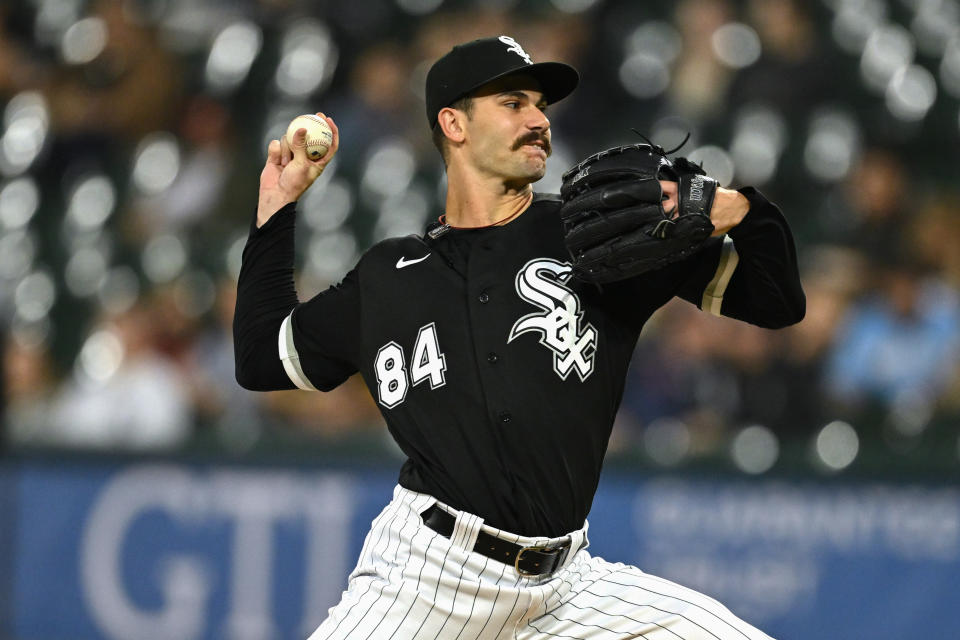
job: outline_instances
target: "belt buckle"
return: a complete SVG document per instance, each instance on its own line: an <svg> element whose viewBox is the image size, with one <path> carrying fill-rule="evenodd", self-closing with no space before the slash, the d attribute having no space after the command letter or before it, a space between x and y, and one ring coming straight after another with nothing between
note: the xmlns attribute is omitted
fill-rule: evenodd
<svg viewBox="0 0 960 640"><path fill-rule="evenodd" d="M520 568L520 562L524 553L528 551L534 551L546 554L563 554L569 550L569 544L557 546L534 546L522 547L518 552L514 561L514 568L521 577L534 577L551 573L555 570L557 565L561 564L563 560L558 561L550 571L543 571L538 573L534 572L529 572Z"/></svg>

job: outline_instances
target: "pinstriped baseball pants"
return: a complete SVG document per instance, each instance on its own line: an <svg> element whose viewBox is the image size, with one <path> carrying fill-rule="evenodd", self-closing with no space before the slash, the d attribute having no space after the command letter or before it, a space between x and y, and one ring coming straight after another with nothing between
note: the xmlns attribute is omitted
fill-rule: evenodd
<svg viewBox="0 0 960 640"><path fill-rule="evenodd" d="M471 551L480 530L525 546L558 543L566 538L524 538L483 525L481 518L441 506L456 516L456 525L449 540L424 525L419 514L437 502L433 497L396 487L392 501L374 521L343 597L308 640L524 640L557 638L591 640L642 638L655 640L770 640L768 636L737 618L720 603L704 595L628 565L607 562L586 552L587 528L569 534L573 547L563 567L550 576L528 578L519 575L514 568Z"/></svg>

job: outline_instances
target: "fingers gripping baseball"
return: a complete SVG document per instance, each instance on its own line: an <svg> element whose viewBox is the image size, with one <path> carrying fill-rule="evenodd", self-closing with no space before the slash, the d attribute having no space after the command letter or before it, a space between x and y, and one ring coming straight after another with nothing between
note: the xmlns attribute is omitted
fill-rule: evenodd
<svg viewBox="0 0 960 640"><path fill-rule="evenodd" d="M327 117L321 112L316 115L327 123L332 133L332 143L327 153L318 159L311 159L307 152L307 129L302 127L296 130L288 147L286 135L281 140L281 162L283 169L279 179L280 187L286 192L298 198L313 182L323 171L335 155L338 144L338 130L332 119Z"/></svg>
<svg viewBox="0 0 960 640"><path fill-rule="evenodd" d="M317 160L311 160L307 153L307 130L301 127L293 134L291 144L287 143L287 135L277 140L272 140L268 146L266 162L260 178L260 195L258 205L258 226L262 226L274 213L288 203L296 201L313 183L323 172L335 155L339 145L339 131L333 120L322 113L316 115L324 119L329 126L332 133L332 140L328 152Z"/></svg>

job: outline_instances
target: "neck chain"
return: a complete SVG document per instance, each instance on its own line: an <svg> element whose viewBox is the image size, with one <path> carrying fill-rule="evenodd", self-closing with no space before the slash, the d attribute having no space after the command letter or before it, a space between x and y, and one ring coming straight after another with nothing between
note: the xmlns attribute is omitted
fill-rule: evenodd
<svg viewBox="0 0 960 640"><path fill-rule="evenodd" d="M519 210L502 219L489 224L476 227L460 227L452 225L446 222L446 215L443 214L438 217L438 223L451 229L463 230L467 229L470 230L483 229L499 225L509 221L518 216L523 210Z"/></svg>
<svg viewBox="0 0 960 640"><path fill-rule="evenodd" d="M438 217L438 225L432 229L427 233L428 237L435 240L452 229L463 230L473 230L484 229L499 225L509 221L521 214L523 210L520 210L502 219L490 224L476 227L459 227L451 225L446 222L446 215L443 214Z"/></svg>

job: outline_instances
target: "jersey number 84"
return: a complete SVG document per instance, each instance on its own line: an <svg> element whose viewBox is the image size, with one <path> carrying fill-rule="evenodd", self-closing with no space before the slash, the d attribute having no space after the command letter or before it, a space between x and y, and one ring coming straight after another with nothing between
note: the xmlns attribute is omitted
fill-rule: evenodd
<svg viewBox="0 0 960 640"><path fill-rule="evenodd" d="M446 357L440 350L437 338L435 323L431 322L419 329L414 345L408 374L402 347L396 341L390 341L379 349L376 356L374 366L377 382L378 403L391 410L404 401L409 387L428 380L432 389L436 389L445 385Z"/></svg>

